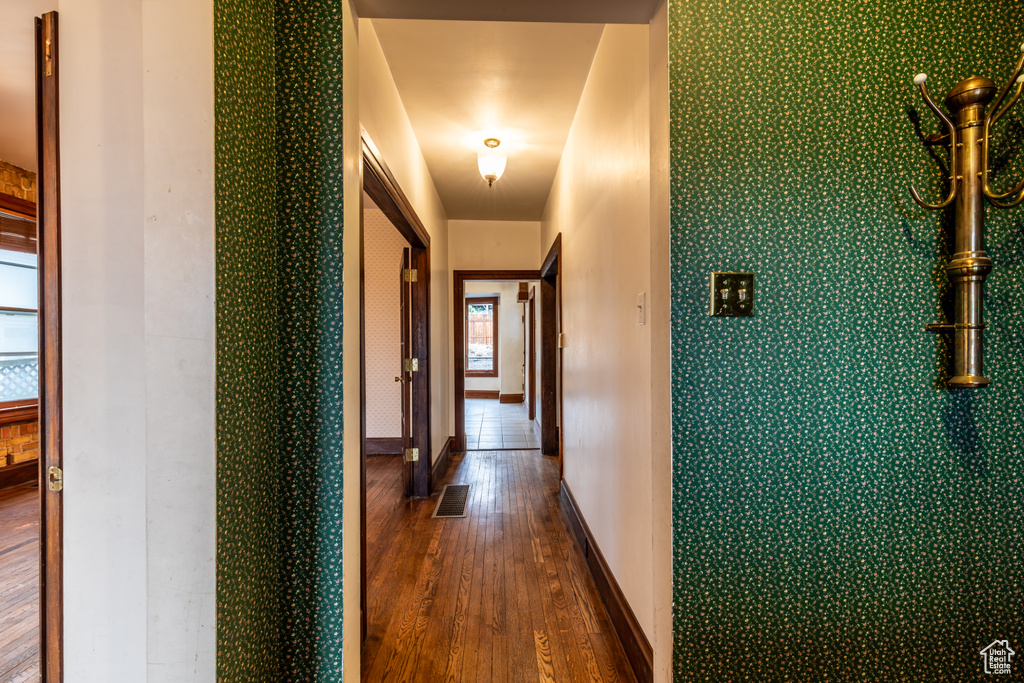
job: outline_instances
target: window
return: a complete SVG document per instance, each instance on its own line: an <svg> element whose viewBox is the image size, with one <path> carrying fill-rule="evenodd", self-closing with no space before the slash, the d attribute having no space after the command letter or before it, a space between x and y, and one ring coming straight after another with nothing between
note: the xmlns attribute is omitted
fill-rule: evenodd
<svg viewBox="0 0 1024 683"><path fill-rule="evenodd" d="M475 297L466 299L467 362L465 375L469 377L498 377L498 297Z"/></svg>
<svg viewBox="0 0 1024 683"><path fill-rule="evenodd" d="M0 423L35 419L39 387L38 352L38 337L37 258L35 252L35 222L17 205L9 213L6 206L0 206Z"/></svg>

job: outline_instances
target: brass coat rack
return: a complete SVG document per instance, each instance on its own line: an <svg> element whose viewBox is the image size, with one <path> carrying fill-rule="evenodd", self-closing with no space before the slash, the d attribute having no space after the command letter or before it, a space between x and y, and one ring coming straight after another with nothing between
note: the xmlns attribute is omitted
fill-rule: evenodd
<svg viewBox="0 0 1024 683"><path fill-rule="evenodd" d="M948 196L939 204L926 203L912 185L909 190L915 202L926 209L935 210L944 209L955 202L955 252L946 269L955 291L954 323L934 323L926 326L926 331L954 334L954 375L948 382L950 387L974 388L987 386L991 382L983 374L983 286L993 264L984 249L984 199L999 208L1012 208L1024 201L1024 178L1008 192L995 192L990 185L989 150L991 129L1019 99L1024 91L1024 44L1013 74L996 97L996 84L989 78L975 76L961 81L947 95L945 103L955 122L939 109L930 97L925 84L927 74L918 74L914 79L926 104L947 128L947 134L932 134L925 140L928 145L949 145L950 185ZM1004 100L1015 83L1016 91L1004 105Z"/></svg>

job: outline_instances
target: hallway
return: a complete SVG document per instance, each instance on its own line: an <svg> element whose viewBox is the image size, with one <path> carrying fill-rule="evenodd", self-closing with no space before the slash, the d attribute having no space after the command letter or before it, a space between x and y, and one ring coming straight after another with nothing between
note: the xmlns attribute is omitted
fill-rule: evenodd
<svg viewBox="0 0 1024 683"><path fill-rule="evenodd" d="M540 430L536 423L529 420L525 403L500 404L497 399L465 399L465 425L468 450L509 449L540 449Z"/></svg>
<svg viewBox="0 0 1024 683"><path fill-rule="evenodd" d="M401 458L383 456L367 458L367 571L369 614L368 635L362 651L363 681L460 681L483 683L490 681L634 681L627 662L593 584L588 568L560 513L557 491L559 463L534 451L478 451L455 457L445 483L469 483L471 487L467 518L444 520L430 518L438 498L407 501L402 497Z"/></svg>

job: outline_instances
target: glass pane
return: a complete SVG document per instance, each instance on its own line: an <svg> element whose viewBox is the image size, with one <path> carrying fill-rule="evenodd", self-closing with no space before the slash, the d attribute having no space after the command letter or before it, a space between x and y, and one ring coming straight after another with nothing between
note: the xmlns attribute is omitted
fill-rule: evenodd
<svg viewBox="0 0 1024 683"><path fill-rule="evenodd" d="M468 304L468 361L467 370L476 371L493 371L494 367L493 352L493 304Z"/></svg>
<svg viewBox="0 0 1024 683"><path fill-rule="evenodd" d="M35 254L26 254L4 250L0 250L0 308L8 308L37 309L37 281L36 258Z"/></svg>

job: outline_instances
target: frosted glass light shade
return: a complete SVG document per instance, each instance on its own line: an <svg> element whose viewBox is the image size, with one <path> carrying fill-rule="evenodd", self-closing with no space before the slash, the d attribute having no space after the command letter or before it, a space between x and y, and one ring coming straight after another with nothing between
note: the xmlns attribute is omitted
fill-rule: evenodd
<svg viewBox="0 0 1024 683"><path fill-rule="evenodd" d="M478 168L483 178L488 181L489 187L501 177L505 169L507 161L507 157L504 152L492 147L490 147L479 152L478 157Z"/></svg>

